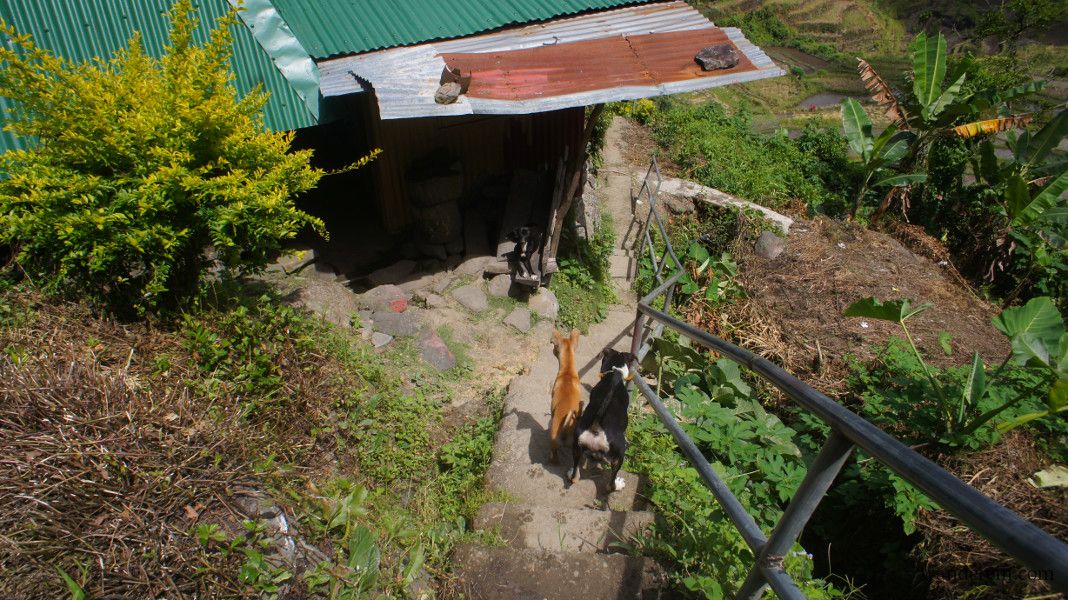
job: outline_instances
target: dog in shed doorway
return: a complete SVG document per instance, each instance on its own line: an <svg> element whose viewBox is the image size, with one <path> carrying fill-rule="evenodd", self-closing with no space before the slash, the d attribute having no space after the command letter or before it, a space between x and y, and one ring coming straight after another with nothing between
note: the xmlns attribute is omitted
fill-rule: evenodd
<svg viewBox="0 0 1068 600"><path fill-rule="evenodd" d="M589 404L582 413L575 431L574 445L577 453L570 477L572 485L578 481L580 467L590 458L600 461L607 461L611 468L611 481L608 492L622 490L625 485L624 479L618 476L625 454L627 443L625 435L628 422L629 392L626 384L634 375L630 365L637 360L633 354L607 348L603 351L600 372L601 378L591 391Z"/></svg>
<svg viewBox="0 0 1068 600"><path fill-rule="evenodd" d="M558 373L553 386L551 408L551 421L549 433L550 441L550 464L559 464L558 452L561 440L573 441L573 432L582 409L582 390L575 363L575 351L579 338L579 330L573 329L568 337L564 337L560 332L554 329L553 334L554 351L559 361ZM573 460L577 461L576 449L572 448Z"/></svg>

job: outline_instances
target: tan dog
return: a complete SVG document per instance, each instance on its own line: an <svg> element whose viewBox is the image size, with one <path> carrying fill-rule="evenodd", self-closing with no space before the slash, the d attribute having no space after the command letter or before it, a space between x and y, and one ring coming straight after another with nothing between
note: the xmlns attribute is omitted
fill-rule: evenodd
<svg viewBox="0 0 1068 600"><path fill-rule="evenodd" d="M549 432L551 448L550 455L550 463L559 464L558 451L561 440L573 440L575 426L582 409L582 397L580 380L575 364L575 351L579 337L579 331L574 328L566 339L560 332L554 329L553 335L554 351L559 360L559 370L552 389L551 424Z"/></svg>

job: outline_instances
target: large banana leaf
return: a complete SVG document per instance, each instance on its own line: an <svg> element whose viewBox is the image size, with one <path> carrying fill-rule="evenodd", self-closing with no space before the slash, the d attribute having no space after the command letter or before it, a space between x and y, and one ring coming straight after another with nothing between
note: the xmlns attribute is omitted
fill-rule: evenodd
<svg viewBox="0 0 1068 600"><path fill-rule="evenodd" d="M914 183L921 183L926 181L926 173L913 173L911 174L899 174L890 176L883 179L872 184L872 188L878 187L886 185L897 187L908 185Z"/></svg>
<svg viewBox="0 0 1068 600"><path fill-rule="evenodd" d="M907 128L907 113L898 100L889 84L883 79L867 61L858 58L858 72L872 100L882 108L886 116L895 124L903 128Z"/></svg>
<svg viewBox="0 0 1068 600"><path fill-rule="evenodd" d="M973 138L978 136L1002 132L1015 127L1022 128L1031 122L1032 118L1031 114L1024 114L1005 117L1001 117L973 122L960 125L953 128L952 130L958 137L965 138Z"/></svg>
<svg viewBox="0 0 1068 600"><path fill-rule="evenodd" d="M959 78L941 93L937 99L929 106L924 107L920 112L925 121L933 119L940 115L956 98L960 91L966 78L966 74L962 74Z"/></svg>
<svg viewBox="0 0 1068 600"><path fill-rule="evenodd" d="M921 108L925 111L929 111L932 106L942 94L942 86L946 72L946 64L947 48L946 39L940 32L935 38L929 38L925 33L919 33L910 45L913 60L914 72L914 95Z"/></svg>
<svg viewBox="0 0 1068 600"><path fill-rule="evenodd" d="M1062 110L1048 123L1028 140L1024 148L1018 150L1022 163L1032 166L1047 157L1050 153L1068 133L1068 110Z"/></svg>
<svg viewBox="0 0 1068 600"><path fill-rule="evenodd" d="M866 112L859 102L851 98L843 100L841 111L844 132L851 149L857 154L861 156L864 162L868 162L873 147L872 124Z"/></svg>
<svg viewBox="0 0 1068 600"><path fill-rule="evenodd" d="M1045 212L1055 208L1061 196L1068 188L1068 171L1064 171L1049 183L1033 197L1031 197L1026 183L1018 176L1014 176L1009 179L1006 195L1008 214L1015 224L1028 224L1041 217Z"/></svg>

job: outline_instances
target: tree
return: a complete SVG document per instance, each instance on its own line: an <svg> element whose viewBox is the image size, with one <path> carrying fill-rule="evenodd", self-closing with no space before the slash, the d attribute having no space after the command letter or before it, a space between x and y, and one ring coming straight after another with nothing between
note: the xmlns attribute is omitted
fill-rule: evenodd
<svg viewBox="0 0 1068 600"><path fill-rule="evenodd" d="M260 116L268 95L258 89L239 99L228 64L232 52L229 27L237 22L233 13L216 23L207 42L197 45L192 37L199 23L189 0L179 0L172 9L169 42L161 59L147 56L136 33L125 48L109 59L77 64L51 54L0 20L0 95L13 100L16 108L6 115L6 129L37 142L29 150L9 151L0 158L0 242L14 246L17 265L44 291L80 297L127 316L172 308L195 292L209 267L240 271L261 269L305 225L325 234L321 221L295 208L293 197L314 187L323 173L309 166L310 151L290 152L291 134L267 132Z"/></svg>
<svg viewBox="0 0 1068 600"><path fill-rule="evenodd" d="M1000 6L982 13L975 34L977 38L992 36L997 38L1003 49L1014 55L1020 38L1027 32L1044 28L1068 14L1068 0L1003 0Z"/></svg>

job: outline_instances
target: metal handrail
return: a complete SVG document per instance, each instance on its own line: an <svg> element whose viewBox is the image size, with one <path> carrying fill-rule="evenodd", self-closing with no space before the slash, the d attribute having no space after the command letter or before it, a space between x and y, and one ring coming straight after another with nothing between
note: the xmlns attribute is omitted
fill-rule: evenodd
<svg viewBox="0 0 1068 600"><path fill-rule="evenodd" d="M735 597L750 600L759 599L769 585L781 598L795 600L805 598L783 567L783 560L853 450L857 446L918 489L966 525L1041 576L1046 577L1056 591L1068 592L1068 546L1012 511L994 501L853 412L813 388L770 361L667 314L677 281L684 275L683 265L675 254L656 206L661 177L655 155L637 196L646 195L650 213L646 218L637 257L648 244L658 286L639 301L633 327L631 352L641 361L650 349L652 341L666 327L750 369L830 426L831 432L771 535L767 537L718 475L652 388L640 378L635 378L638 387L740 533L756 558L755 565ZM649 230L655 221L665 247L659 262ZM657 298L665 298L664 311L652 307ZM666 278L662 274L670 259L674 273ZM655 192L649 181L654 172L657 180Z"/></svg>

